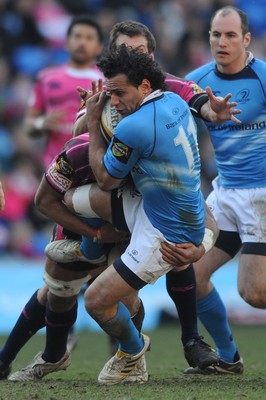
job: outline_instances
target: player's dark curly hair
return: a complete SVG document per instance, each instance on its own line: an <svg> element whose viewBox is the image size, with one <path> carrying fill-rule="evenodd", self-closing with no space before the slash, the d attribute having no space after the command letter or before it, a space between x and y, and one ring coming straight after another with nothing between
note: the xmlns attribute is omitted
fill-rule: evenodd
<svg viewBox="0 0 266 400"><path fill-rule="evenodd" d="M164 73L156 62L148 54L142 53L136 50L129 50L126 45L122 45L114 52L110 52L102 56L97 64L99 68L103 73L107 79L112 78L119 74L123 74L127 76L128 80L133 86L138 87L142 83L143 79L147 79L150 83L153 91L158 89L167 90Z"/></svg>

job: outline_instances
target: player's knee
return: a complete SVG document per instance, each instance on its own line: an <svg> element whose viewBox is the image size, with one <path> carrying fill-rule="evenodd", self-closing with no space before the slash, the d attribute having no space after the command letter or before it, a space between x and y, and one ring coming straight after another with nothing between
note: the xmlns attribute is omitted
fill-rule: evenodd
<svg viewBox="0 0 266 400"><path fill-rule="evenodd" d="M69 281L60 280L55 278L52 276L46 271L44 272L43 278L45 282L49 289L49 294L52 294L57 297L62 299L66 298L70 298L79 294L83 285L88 282L91 278L91 274L88 274L82 278Z"/></svg>
<svg viewBox="0 0 266 400"><path fill-rule="evenodd" d="M210 284L211 286L210 278L208 274L206 274L204 270L199 268L194 268L195 272L196 281L196 285L197 297L200 298L204 297L210 290Z"/></svg>
<svg viewBox="0 0 266 400"><path fill-rule="evenodd" d="M38 290L37 294L37 298L40 304L45 305L46 305L47 299L48 288L46 284L44 285Z"/></svg>
<svg viewBox="0 0 266 400"><path fill-rule="evenodd" d="M96 310L98 305L97 296L93 296L93 295L89 289L90 288L88 288L85 293L84 298L85 308L87 312L91 315L93 315L93 311L95 311Z"/></svg>
<svg viewBox="0 0 266 400"><path fill-rule="evenodd" d="M252 288L252 289L241 286L240 285L238 289L241 297L244 301L253 307L257 308L264 309L266 308L266 300L265 289L261 291L258 287L257 289Z"/></svg>
<svg viewBox="0 0 266 400"><path fill-rule="evenodd" d="M85 293L84 297L85 307L87 312L94 318L98 318L101 314L101 312L103 308L103 304L101 300L101 297L94 291L90 290L90 288L88 288Z"/></svg>

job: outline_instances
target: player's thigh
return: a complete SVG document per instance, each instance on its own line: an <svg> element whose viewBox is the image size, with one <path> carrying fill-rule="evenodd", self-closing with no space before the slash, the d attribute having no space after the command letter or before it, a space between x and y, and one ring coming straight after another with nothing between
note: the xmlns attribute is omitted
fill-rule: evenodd
<svg viewBox="0 0 266 400"><path fill-rule="evenodd" d="M89 272L86 268L86 270L81 270L67 269L63 267L60 266L60 264L52 260L48 259L46 260L45 269L46 273L50 275L52 278L65 281L71 281L77 279L81 279L87 276Z"/></svg>
<svg viewBox="0 0 266 400"><path fill-rule="evenodd" d="M248 254L241 254L239 262L238 283L238 289L241 296L247 302L253 306L261 308L266 308L266 256L262 255Z"/></svg>

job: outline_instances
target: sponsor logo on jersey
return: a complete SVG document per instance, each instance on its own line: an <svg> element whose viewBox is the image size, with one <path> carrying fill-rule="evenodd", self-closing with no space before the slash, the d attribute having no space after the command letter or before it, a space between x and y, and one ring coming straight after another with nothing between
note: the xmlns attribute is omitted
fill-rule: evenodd
<svg viewBox="0 0 266 400"><path fill-rule="evenodd" d="M244 104L250 101L249 97L250 93L249 89L243 89L241 90L237 93L235 101L240 104Z"/></svg>
<svg viewBox="0 0 266 400"><path fill-rule="evenodd" d="M197 84L193 84L191 85L192 89L192 93L195 94L199 94L204 92L202 88L200 88Z"/></svg>
<svg viewBox="0 0 266 400"><path fill-rule="evenodd" d="M120 141L115 137L114 138L112 148L112 153L120 162L125 164L127 163L129 159L133 149L126 145Z"/></svg>
<svg viewBox="0 0 266 400"><path fill-rule="evenodd" d="M67 176L71 177L73 173L73 168L66 159L65 156L65 154L62 154L56 161L56 170L60 173Z"/></svg>
<svg viewBox="0 0 266 400"><path fill-rule="evenodd" d="M71 180L67 178L59 172L58 171L56 167L56 164L52 164L49 168L46 174L48 181L56 188L61 192L65 192L69 189L70 189L72 184Z"/></svg>
<svg viewBox="0 0 266 400"><path fill-rule="evenodd" d="M179 113L179 108L175 107L172 112L174 116L175 115L178 115Z"/></svg>

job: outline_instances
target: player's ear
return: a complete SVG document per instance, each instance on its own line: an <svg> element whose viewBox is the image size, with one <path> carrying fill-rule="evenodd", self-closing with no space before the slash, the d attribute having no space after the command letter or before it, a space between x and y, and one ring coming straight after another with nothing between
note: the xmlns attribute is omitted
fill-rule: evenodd
<svg viewBox="0 0 266 400"><path fill-rule="evenodd" d="M249 32L245 34L244 39L244 46L246 49L249 45L251 40L251 33Z"/></svg>
<svg viewBox="0 0 266 400"><path fill-rule="evenodd" d="M152 88L149 80L147 79L143 79L143 80L140 85L141 89L143 93L143 94L148 95L152 90Z"/></svg>

